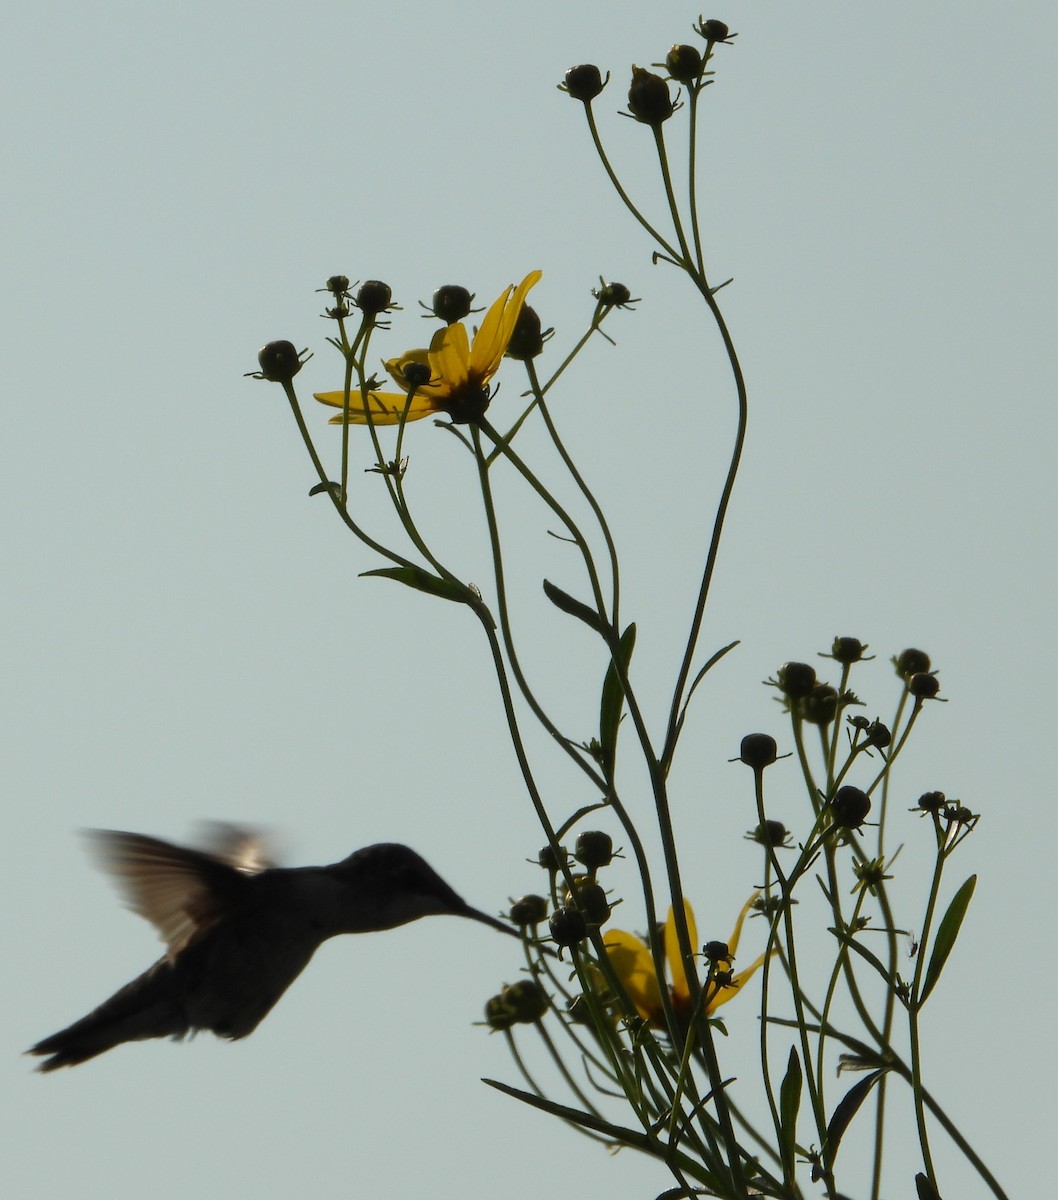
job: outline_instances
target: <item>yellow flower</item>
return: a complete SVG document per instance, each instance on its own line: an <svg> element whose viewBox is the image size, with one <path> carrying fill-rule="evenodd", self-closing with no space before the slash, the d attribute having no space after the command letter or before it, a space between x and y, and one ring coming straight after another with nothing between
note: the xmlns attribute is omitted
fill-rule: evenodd
<svg viewBox="0 0 1058 1200"><path fill-rule="evenodd" d="M538 269L528 274L517 287L509 286L489 308L471 343L461 321L438 330L428 349L410 350L400 357L385 362L386 369L401 389L401 393L370 392L368 399L372 424L395 425L403 418L411 422L441 411L458 424L481 419L491 398L490 382L500 365L529 290L540 280L542 274ZM366 424L369 416L360 393L350 395L349 423ZM344 392L315 393L315 399L333 407L344 408ZM413 387L406 374L414 363L424 377L428 369L428 381ZM331 424L342 424L342 414L331 419Z"/></svg>
<svg viewBox="0 0 1058 1200"><path fill-rule="evenodd" d="M661 1024L664 1019L661 987L649 947L633 934L613 929L605 934L605 944L610 961L641 1016L654 1024ZM691 1012L690 992L679 949L673 911L670 907L664 931L665 956L671 981L668 985L672 1005L678 1017L689 1017ZM767 955L762 954L748 967L732 976L731 985L714 988L707 1001L706 1012L711 1013L736 995L739 989L762 965ZM735 955L744 921L759 893L755 892L740 912L733 931L727 943L732 959ZM693 911L685 899L684 904L692 947L697 945L697 935Z"/></svg>

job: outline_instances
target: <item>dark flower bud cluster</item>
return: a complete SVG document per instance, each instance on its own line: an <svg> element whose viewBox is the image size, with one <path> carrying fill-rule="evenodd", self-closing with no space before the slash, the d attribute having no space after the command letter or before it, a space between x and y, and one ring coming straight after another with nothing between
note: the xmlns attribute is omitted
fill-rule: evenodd
<svg viewBox="0 0 1058 1200"><path fill-rule="evenodd" d="M811 724L825 726L833 722L837 714L840 698L836 689L827 684L819 683L800 701L799 710L804 720Z"/></svg>
<svg viewBox="0 0 1058 1200"><path fill-rule="evenodd" d="M533 980L526 979L506 986L485 1004L485 1021L493 1030L506 1030L517 1024L532 1024L541 1020L550 1007L550 1001L540 985Z"/></svg>
<svg viewBox="0 0 1058 1200"><path fill-rule="evenodd" d="M883 749L889 746L892 740L892 735L888 727L878 720L871 721L861 714L848 718L849 725L864 735L863 740L861 744L878 749Z"/></svg>
<svg viewBox="0 0 1058 1200"><path fill-rule="evenodd" d="M784 663L778 670L775 684L787 699L795 700L807 697L816 685L816 673L814 668L806 663L794 661Z"/></svg>
<svg viewBox="0 0 1058 1200"><path fill-rule="evenodd" d="M567 891L565 897L565 906L579 909L589 925L602 925L609 919L610 909L605 890L590 876L579 876L574 879L572 891Z"/></svg>
<svg viewBox="0 0 1058 1200"><path fill-rule="evenodd" d="M560 948L576 946L587 936L588 922L583 912L576 905L564 905L553 912L549 920L549 927L552 938Z"/></svg>
<svg viewBox="0 0 1058 1200"><path fill-rule="evenodd" d="M931 662L930 657L926 652L913 648L907 648L892 659L893 664L899 677L906 681L913 675L930 672Z"/></svg>

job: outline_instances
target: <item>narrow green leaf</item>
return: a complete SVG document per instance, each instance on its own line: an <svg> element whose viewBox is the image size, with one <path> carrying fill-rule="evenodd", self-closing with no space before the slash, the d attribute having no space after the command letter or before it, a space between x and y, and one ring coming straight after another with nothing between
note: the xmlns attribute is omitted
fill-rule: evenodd
<svg viewBox="0 0 1058 1200"><path fill-rule="evenodd" d="M780 1150L784 1176L787 1181L792 1181L795 1173L797 1145L796 1140L796 1126L802 1090L802 1071L800 1061L795 1047L791 1046L787 1071L781 1085L780 1094Z"/></svg>
<svg viewBox="0 0 1058 1200"><path fill-rule="evenodd" d="M606 774L612 774L618 733L624 704L624 694L615 660L621 664L622 670L626 675L634 648L636 637L636 627L634 623L627 627L611 660L604 679L600 708L600 742Z"/></svg>
<svg viewBox="0 0 1058 1200"><path fill-rule="evenodd" d="M927 1176L920 1172L915 1175L916 1194L919 1200L941 1200L940 1194L930 1182Z"/></svg>
<svg viewBox="0 0 1058 1200"><path fill-rule="evenodd" d="M864 946L850 933L828 926L829 931L841 942L861 957L873 967L887 984L892 986L894 982L887 969L878 957L871 951Z"/></svg>
<svg viewBox="0 0 1058 1200"><path fill-rule="evenodd" d="M576 599L546 579L543 582L543 588L547 596L558 608L582 621L609 641L611 636L610 628L603 622L596 610Z"/></svg>
<svg viewBox="0 0 1058 1200"><path fill-rule="evenodd" d="M836 1107L827 1128L826 1147L826 1158L828 1166L833 1167L843 1135L873 1086L885 1072L878 1070L863 1078L850 1089Z"/></svg>
<svg viewBox="0 0 1058 1200"><path fill-rule="evenodd" d="M470 589L460 583L443 579L416 566L378 569L361 573L361 577L380 577L392 579L416 590L455 602L468 603L474 598Z"/></svg>
<svg viewBox="0 0 1058 1200"><path fill-rule="evenodd" d="M955 894L938 928L919 1001L919 1007L924 1003L936 984L956 941L976 885L976 875L971 875Z"/></svg>
<svg viewBox="0 0 1058 1200"><path fill-rule="evenodd" d="M616 1125L588 1113L580 1111L492 1079L484 1078L482 1082L533 1107L610 1138L619 1143L624 1144L652 1153L657 1154L656 1146L643 1132Z"/></svg>

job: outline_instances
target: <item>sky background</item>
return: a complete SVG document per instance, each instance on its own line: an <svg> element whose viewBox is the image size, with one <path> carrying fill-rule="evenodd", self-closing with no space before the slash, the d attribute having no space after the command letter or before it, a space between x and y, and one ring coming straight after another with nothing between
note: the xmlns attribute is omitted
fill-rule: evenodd
<svg viewBox="0 0 1058 1200"><path fill-rule="evenodd" d="M382 3L58 4L45 1L6 17L3 92L7 437L2 440L5 824L0 1177L19 1200L300 1194L653 1196L671 1184L662 1168L627 1151L615 1157L480 1085L481 1075L517 1081L501 1040L474 1026L486 998L518 971L512 947L483 928L438 917L387 935L332 941L249 1041L135 1045L45 1080L19 1052L92 1008L157 956L155 932L125 912L84 854L76 830L99 825L184 840L203 817L273 828L289 863L330 862L373 840L408 841L474 904L492 911L544 882L529 862L542 841L506 745L481 636L467 613L358 574L380 565L307 490L316 481L279 388L245 379L263 342L283 336L316 353L298 379L302 396L341 385L317 290L331 273L387 280L401 305L380 356L426 340L417 303L443 282L462 282L486 302L536 266L545 272L532 300L556 334L545 367L585 328L600 273L643 299L580 359L551 406L611 517L625 559L625 614L640 626L636 665L655 729L662 718L733 426L732 388L700 308L620 207L591 151L579 106L554 89L569 65L592 60L615 75L596 108L618 165L646 207L658 203L647 130L622 118L629 65L659 62L699 13L676 3ZM1013 1197L1037 1187L1054 1124L1051 708L1055 577L1055 7L1026 2L1011 20L984 3L732 3L715 15L740 32L706 98L701 193L708 258L749 378L751 433L703 635L703 651L742 639L702 691L673 781L686 882L704 936L722 937L759 874L749 773L726 762L752 729L787 737L766 678L786 659L813 659L838 633L861 637L877 655L855 687L883 719L897 699L888 656L911 644L930 651L949 703L932 707L898 777L901 799L939 788L984 815L948 882L981 873L968 925L927 1019L932 1085ZM501 483L523 626L535 669L564 727L592 736L601 667L587 636L559 620L538 589L544 574L574 591L578 571L524 487ZM461 576L488 588L488 565L466 455L426 422L407 432L415 500ZM540 738L531 742L558 813L591 798ZM796 828L805 804L792 765L775 768L775 814ZM382 534L388 527L376 477L356 474L356 512ZM937 1136L945 1195L985 1195ZM755 1019L731 1007L732 1050L751 1072ZM923 824L903 819L904 870L922 866ZM510 412L522 379L510 364L494 410ZM311 409L312 426L334 461L338 435ZM907 921L920 909L921 877L907 878ZM618 923L642 929L644 915L630 898ZM607 883L632 895L627 863Z"/></svg>

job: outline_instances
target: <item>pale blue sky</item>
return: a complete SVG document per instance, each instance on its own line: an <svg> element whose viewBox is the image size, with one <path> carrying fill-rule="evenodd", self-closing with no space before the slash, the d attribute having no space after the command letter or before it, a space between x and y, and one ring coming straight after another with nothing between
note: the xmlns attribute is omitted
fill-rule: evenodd
<svg viewBox="0 0 1058 1200"><path fill-rule="evenodd" d="M19 1200L308 1194L652 1197L669 1185L665 1172L627 1152L615 1158L481 1086L479 1076L515 1079L501 1041L472 1026L485 999L518 969L510 947L481 927L439 919L327 947L251 1040L132 1046L44 1080L19 1051L90 1009L152 961L158 943L91 867L74 832L84 826L129 828L181 840L203 816L274 827L293 863L331 861L372 840L407 840L474 904L491 911L542 882L526 861L542 842L502 735L482 641L466 614L357 574L378 565L306 491L315 480L279 390L243 379L263 341L284 336L317 352L299 379L303 393L340 386L316 290L332 272L389 280L401 305L386 354L423 340L417 304L443 282L463 282L485 300L536 266L545 272L533 300L562 347L580 333L599 273L625 280L643 303L580 362L555 406L626 547L626 611L641 627L637 661L658 721L696 571L681 553L703 530L733 427L730 390L711 333L607 188L575 105L553 87L570 64L594 60L616 76L597 107L618 158L649 203L648 133L621 118L629 64L658 62L699 13L674 3L365 3L36 4L6 18L3 88L7 435L3 442L5 890L1 1178ZM938 787L985 815L952 875L981 874L969 924L929 1027L935 1088L1014 1197L1037 1189L1053 1120L1050 717L1054 666L1055 8L1037 1L1006 17L985 3L733 3L718 16L740 32L708 97L702 192L709 255L750 382L752 429L703 644L743 640L704 693L675 783L692 900L726 931L758 868L742 832L754 823L746 778L727 762L745 731L783 729L765 679L784 659L810 657L839 633L861 636L880 657L863 681L883 715L892 703L888 655L912 644L931 651L950 704L935 707L901 777L909 799ZM597 661L538 595L539 577L577 578L523 489L508 486L526 599L520 607L565 721L591 735ZM457 444L426 423L408 432L417 495L466 578L487 582L479 515ZM588 797L558 761L545 756L543 781L572 808ZM952 1196L984 1195L941 1145ZM384 521L370 477L355 481L366 519ZM751 1013L731 1039L756 1036Z"/></svg>

